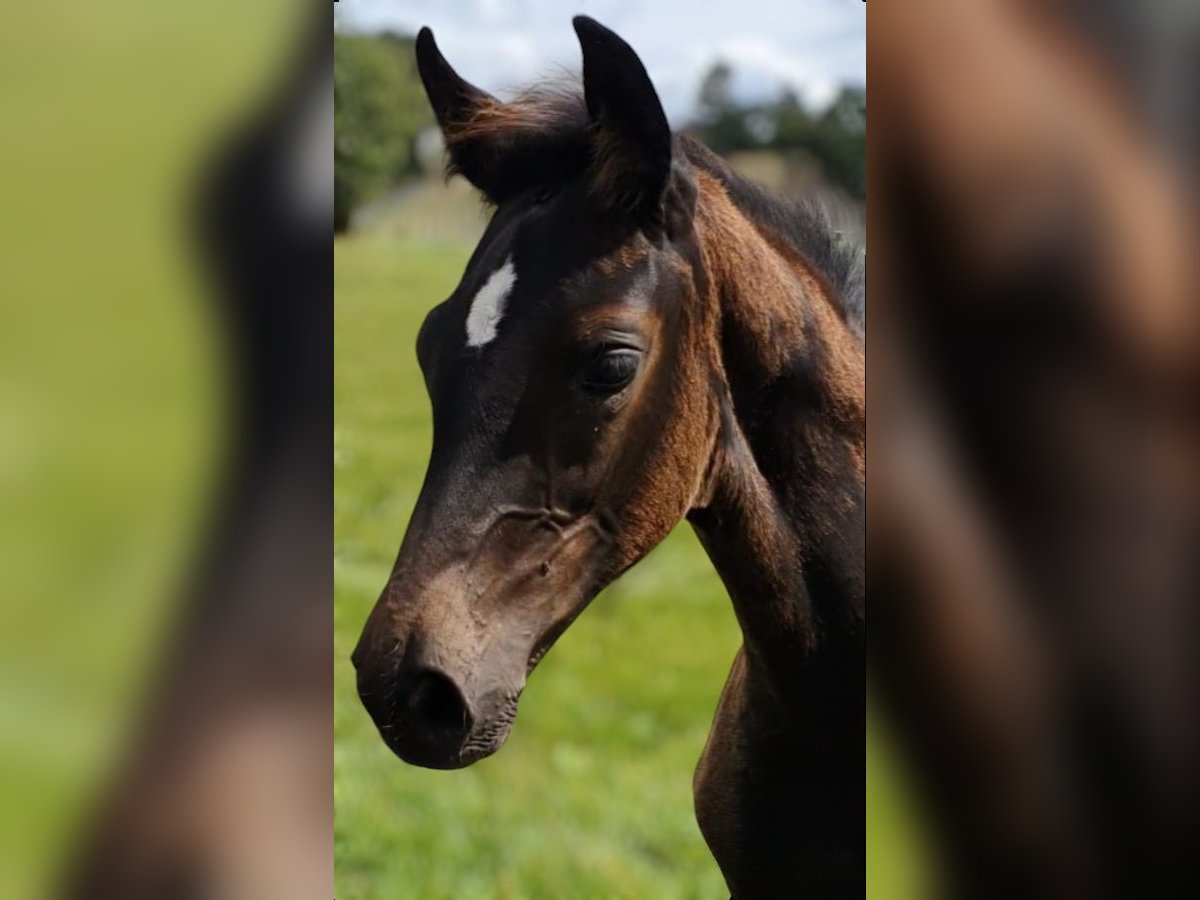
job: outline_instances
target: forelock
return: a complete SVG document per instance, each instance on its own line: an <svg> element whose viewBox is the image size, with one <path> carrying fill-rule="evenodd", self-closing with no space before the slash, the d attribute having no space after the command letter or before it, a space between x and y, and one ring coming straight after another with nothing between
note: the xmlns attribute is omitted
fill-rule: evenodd
<svg viewBox="0 0 1200 900"><path fill-rule="evenodd" d="M528 88L507 102L489 96L466 110L460 119L444 123L443 132L448 152L447 176L465 169L465 162L486 146L493 161L495 188L489 187L488 200L500 203L505 197L536 186L563 182L586 171L591 159L591 147L589 118L581 87L577 84L559 81Z"/></svg>

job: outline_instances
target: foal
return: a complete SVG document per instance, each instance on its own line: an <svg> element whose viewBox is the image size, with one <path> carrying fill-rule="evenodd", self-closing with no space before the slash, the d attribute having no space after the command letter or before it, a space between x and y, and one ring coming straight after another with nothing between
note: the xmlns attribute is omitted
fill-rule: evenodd
<svg viewBox="0 0 1200 900"><path fill-rule="evenodd" d="M692 140L672 135L646 70L627 43L588 17L573 20L583 50L583 94L538 90L505 104L463 81L442 58L427 28L417 38L418 67L448 147L450 163L497 208L457 290L428 314L416 347L433 407L433 447L426 479L391 577L354 652L360 694L388 746L410 763L441 768L465 766L494 752L507 736L527 674L597 592L645 555L684 516L691 522L731 595L743 637L695 778L696 811L702 831L735 897L859 896L864 888L864 405L861 253L836 237L822 219L769 198Z"/></svg>

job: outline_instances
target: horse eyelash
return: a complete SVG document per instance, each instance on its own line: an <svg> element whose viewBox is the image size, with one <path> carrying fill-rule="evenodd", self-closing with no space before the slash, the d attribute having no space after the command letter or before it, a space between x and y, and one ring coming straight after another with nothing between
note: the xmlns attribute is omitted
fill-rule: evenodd
<svg viewBox="0 0 1200 900"><path fill-rule="evenodd" d="M631 350L636 352L640 352L635 348L625 344L617 342L606 341L595 346L590 355L589 364L594 363L614 351L625 350Z"/></svg>

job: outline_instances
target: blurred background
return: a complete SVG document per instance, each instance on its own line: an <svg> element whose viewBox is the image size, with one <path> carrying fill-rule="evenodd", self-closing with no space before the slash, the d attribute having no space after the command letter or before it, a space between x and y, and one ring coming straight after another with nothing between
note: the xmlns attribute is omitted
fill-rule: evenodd
<svg viewBox="0 0 1200 900"><path fill-rule="evenodd" d="M869 497L870 669L874 722L885 725L907 797L897 831L876 828L877 785L869 784L868 850L871 868L890 893L896 834L922 823L928 883L945 895L976 898L1179 897L1195 895L1200 878L1200 673L1197 669L1200 503L1200 324L1196 171L1200 6L1188 2L1103 0L913 0L872 6L867 30L873 106L867 168L870 190Z"/></svg>
<svg viewBox="0 0 1200 900"><path fill-rule="evenodd" d="M386 748L358 698L349 656L387 579L425 472L431 432L429 407L413 346L426 311L452 293L487 222L481 199L462 178L444 181L441 141L414 64L413 37L423 24L432 27L442 53L465 79L502 98L543 79L578 78L581 54L569 17L584 11L626 38L646 65L674 129L692 132L743 172L786 195L820 197L836 213L840 227L861 238L866 195L865 6L840 0L740 4L630 3L620 0L444 3L343 0L335 13L335 718L336 884L338 897L682 898L723 896L724 884L694 821L691 780L740 637L727 594L686 524L588 608L531 676L511 738L499 753L467 769L444 773L405 766Z"/></svg>
<svg viewBox="0 0 1200 900"><path fill-rule="evenodd" d="M332 897L329 711L328 443L330 372L328 232L332 199L329 5L278 0L173 4L120 0L104 4L6 4L0 27L0 134L0 700L0 897L211 897L219 884L242 896L295 896L296 873L314 896ZM284 644L320 663L316 689L282 662ZM308 598L284 574L311 557ZM320 110L320 69L325 68L325 123L305 124L305 110ZM268 687L267 668L292 680L289 690ZM283 520L315 523L305 532L280 526ZM314 376L305 380L295 361L304 359ZM285 618L273 606L294 602Z"/></svg>

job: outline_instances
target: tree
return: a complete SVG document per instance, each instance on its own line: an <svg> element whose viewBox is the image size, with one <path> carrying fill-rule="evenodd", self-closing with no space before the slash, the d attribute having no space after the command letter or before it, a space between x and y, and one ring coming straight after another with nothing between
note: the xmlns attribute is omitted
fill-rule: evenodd
<svg viewBox="0 0 1200 900"><path fill-rule="evenodd" d="M843 86L832 105L822 113L815 114L806 109L794 91L785 88L774 102L741 106L732 99L730 89L733 73L728 65L720 63L709 70L702 82L697 104L697 120L688 128L718 154L725 155L742 150L765 149L780 151L799 151L819 164L823 177L857 199L865 200L866 122L865 92L861 87Z"/></svg>
<svg viewBox="0 0 1200 900"><path fill-rule="evenodd" d="M724 62L718 62L711 67L702 80L698 101L701 120L710 124L719 121L731 106L730 90L732 81L732 68Z"/></svg>
<svg viewBox="0 0 1200 900"><path fill-rule="evenodd" d="M859 200L865 199L866 185L866 112L864 91L858 87L843 87L831 107L817 117L804 109L793 96L785 94L775 106L777 129L773 146L782 149L800 149L819 163L825 178Z"/></svg>
<svg viewBox="0 0 1200 900"><path fill-rule="evenodd" d="M383 192L411 170L413 141L417 133L432 121L415 66L412 40L393 35L367 36L335 33L334 85L335 121L334 167L335 171L335 231L345 231L353 209Z"/></svg>

